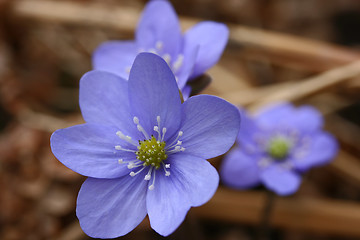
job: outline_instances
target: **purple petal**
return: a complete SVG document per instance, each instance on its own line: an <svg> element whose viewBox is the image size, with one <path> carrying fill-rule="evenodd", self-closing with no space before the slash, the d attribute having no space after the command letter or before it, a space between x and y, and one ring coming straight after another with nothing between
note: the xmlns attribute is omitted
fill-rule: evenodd
<svg viewBox="0 0 360 240"><path fill-rule="evenodd" d="M171 165L170 171L171 175L166 177L163 170L157 170L156 175L155 188L147 193L147 208L152 228L160 234L164 236L171 234L182 222L191 206L198 206L207 202L213 195L218 187L219 177L214 167L212 167L210 163L203 159L185 154L174 154L169 161Z"/></svg>
<svg viewBox="0 0 360 240"><path fill-rule="evenodd" d="M195 66L199 50L199 46L198 45L194 45L188 47L184 49L183 55L184 59L183 59L181 67L180 67L178 72L175 72L175 73L177 77L179 89L184 90L185 87L187 82L189 81ZM186 38L185 41L186 43ZM188 98L183 98L186 99Z"/></svg>
<svg viewBox="0 0 360 240"><path fill-rule="evenodd" d="M125 80L111 73L96 70L87 73L80 79L80 86L79 101L83 117L87 123L96 123L115 126L125 134L129 135L134 138L140 135L135 126L132 120L133 118L130 113L128 94L128 82Z"/></svg>
<svg viewBox="0 0 360 240"><path fill-rule="evenodd" d="M110 72L115 74L125 79L128 79L130 69L137 54L138 48L135 42L131 41L109 41L100 45L94 52L92 58L93 66L95 70L101 70Z"/></svg>
<svg viewBox="0 0 360 240"><path fill-rule="evenodd" d="M86 176L101 178L115 178L130 173L125 164L119 164L117 160L121 158L125 160L135 158L134 153L115 151L114 147L118 144L120 139L116 136L117 129L110 127L93 124L83 124L55 131L52 135L50 141L52 151L56 158L66 166L74 171Z"/></svg>
<svg viewBox="0 0 360 240"><path fill-rule="evenodd" d="M199 46L199 52L196 60L196 64L191 77L192 78L196 77L200 75L215 64L216 64L220 57L223 52L228 40L229 32L228 28L224 24L213 22L208 21L204 21L199 23L187 31L185 35L185 49L189 47L193 47L195 45Z"/></svg>
<svg viewBox="0 0 360 240"><path fill-rule="evenodd" d="M260 176L262 181L267 188L281 196L289 195L295 193L298 189L300 185L301 181L301 177L296 173L292 171L282 167L278 165L273 165L263 170Z"/></svg>
<svg viewBox="0 0 360 240"><path fill-rule="evenodd" d="M297 149L297 153L299 156L297 157L295 151L293 158L293 163L296 169L302 171L306 171L311 167L324 165L328 163L333 160L337 153L338 149L338 145L334 137L327 133L323 132L322 133L314 134L309 137L309 146L304 149Z"/></svg>
<svg viewBox="0 0 360 240"><path fill-rule="evenodd" d="M83 183L78 196L76 214L79 219L81 227L86 234L95 238L113 238L125 235L132 230L143 220L146 215L146 204L147 182L143 180L145 174L140 174L134 177L126 176L116 179L99 179L89 178Z"/></svg>
<svg viewBox="0 0 360 240"><path fill-rule="evenodd" d="M157 123L156 117L161 116L161 128L166 127L167 129L165 140L176 132L180 126L181 116L181 101L177 84L174 76L172 72L165 61L157 55L149 53L141 53L136 58L130 73L129 82L129 93L131 108L134 115L139 118L141 124L150 135L153 133L153 128Z"/></svg>
<svg viewBox="0 0 360 240"><path fill-rule="evenodd" d="M238 135L237 140L240 146L246 151L246 149L250 148L255 149L253 148L257 148L256 143L254 137L258 132L259 130L256 124L255 120L254 120L249 116L245 110L240 108L240 113L241 119L240 130Z"/></svg>
<svg viewBox="0 0 360 240"><path fill-rule="evenodd" d="M240 118L238 109L233 105L222 99L214 96L204 95L200 95L189 98L182 106L184 115L183 116L181 129L183 132L183 136L180 140L184 141L182 145L185 149L185 153L207 159L210 158L215 157L226 152L234 143L240 127Z"/></svg>
<svg viewBox="0 0 360 240"><path fill-rule="evenodd" d="M260 172L258 167L257 162L256 156L252 156L245 154L240 148L235 148L227 154L223 160L220 172L221 180L227 185L231 187L243 189L250 188L259 184L260 182Z"/></svg>
<svg viewBox="0 0 360 240"><path fill-rule="evenodd" d="M310 106L302 106L300 107L293 110L295 110L293 114L288 116L287 120L287 124L300 132L313 132L321 129L323 125L323 119L321 114L314 108Z"/></svg>
<svg viewBox="0 0 360 240"><path fill-rule="evenodd" d="M262 109L255 115L254 119L256 119L256 121L259 127L264 128L268 128L281 127L288 122L289 122L289 118L294 114L294 108L291 104L287 103L278 103L266 107Z"/></svg>
<svg viewBox="0 0 360 240"><path fill-rule="evenodd" d="M137 28L136 39L138 46L142 47L145 51L149 51L151 49L155 49L157 42L161 42L163 44L162 48L162 52L169 54L173 57L177 56L180 50L182 38L181 31L179 23L178 18L171 4L167 1L158 0L154 0L149 2L146 6L142 14L142 16Z"/></svg>

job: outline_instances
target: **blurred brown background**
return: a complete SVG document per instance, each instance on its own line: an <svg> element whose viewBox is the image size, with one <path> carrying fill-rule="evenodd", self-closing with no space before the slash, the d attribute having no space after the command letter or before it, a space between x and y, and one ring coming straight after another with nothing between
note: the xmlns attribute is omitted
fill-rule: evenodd
<svg viewBox="0 0 360 240"><path fill-rule="evenodd" d="M222 59L209 73L213 79L213 84L204 92L220 96L235 104L242 105L254 110L266 103L278 100L287 100L299 104L312 104L322 112L326 120L326 129L336 135L341 145L339 155L333 163L328 166L312 170L305 176L301 189L293 196L275 199L271 220L271 239L289 240L360 239L360 61L360 52L360 1L354 0L177 0L172 2L181 19L184 29L203 19L226 22L230 28L230 40ZM132 39L139 15L146 1L134 0L80 0L76 1L44 0L0 0L0 240L30 240L45 239L76 240L89 239L80 229L75 214L76 196L84 178L61 165L52 155L49 145L49 137L54 130L82 122L78 104L78 83L81 76L91 69L91 54L96 46L107 39ZM221 186L215 196L208 204L190 211L186 220L169 239L188 239L241 240L254 239L266 199L263 189L238 192ZM149 228L146 220L124 239L164 239ZM219 165L221 158L211 160L215 167Z"/></svg>

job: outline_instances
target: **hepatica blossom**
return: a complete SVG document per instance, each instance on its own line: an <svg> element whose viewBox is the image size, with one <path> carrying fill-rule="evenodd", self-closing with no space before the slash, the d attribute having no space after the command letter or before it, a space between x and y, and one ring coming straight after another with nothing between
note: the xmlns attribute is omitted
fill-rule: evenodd
<svg viewBox="0 0 360 240"><path fill-rule="evenodd" d="M189 79L193 79L202 74L216 63L220 57L224 49L228 39L228 29L224 24L208 21L201 22L188 30L182 35L178 18L174 10L168 1L160 0L153 0L146 5L136 31L135 37L135 41L112 41L106 42L96 49L93 55L93 69L109 71L122 77L128 79L129 72L136 55L140 52L152 52L162 57L168 64L175 75L179 87L183 92L185 98L190 94L191 88L185 84Z"/></svg>
<svg viewBox="0 0 360 240"><path fill-rule="evenodd" d="M137 226L148 213L152 228L162 235L169 235L180 225L191 206L199 206L208 201L217 189L219 178L217 172L206 159L214 157L224 153L232 146L238 133L240 117L236 107L217 97L206 95L193 96L182 104L174 75L164 60L152 53L141 53L135 60L127 81L111 73L95 70L84 75L80 82L80 107L86 123L55 131L51 138L51 147L54 154L64 165L77 172L88 177L82 186L78 195L76 212L83 230L90 236L100 238L113 238L126 234Z"/></svg>
<svg viewBox="0 0 360 240"><path fill-rule="evenodd" d="M309 106L304 106L296 108L291 105L286 103L274 105L263 110L253 117L247 115L246 111L242 111L242 123L240 132L237 139L238 147L232 150L225 158L220 172L222 180L225 184L237 188L243 189L252 187L262 183L270 190L275 192L279 195L288 195L296 192L301 182L301 174L312 167L326 164L332 160L335 156L338 148L336 140L329 134L322 131L323 119L319 112Z"/></svg>

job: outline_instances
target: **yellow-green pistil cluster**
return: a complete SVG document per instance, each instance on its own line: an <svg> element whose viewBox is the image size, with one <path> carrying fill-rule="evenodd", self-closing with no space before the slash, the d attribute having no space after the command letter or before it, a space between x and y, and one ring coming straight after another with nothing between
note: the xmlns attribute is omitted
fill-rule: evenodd
<svg viewBox="0 0 360 240"><path fill-rule="evenodd" d="M269 141L267 151L270 156L276 160L282 160L288 155L290 148L290 143L286 139L279 137L275 137Z"/></svg>
<svg viewBox="0 0 360 240"><path fill-rule="evenodd" d="M150 165L156 168L157 170L161 165L162 161L166 160L168 156L167 155L164 148L165 148L166 143L158 141L153 135L150 139L142 141L139 141L138 151L136 152L137 158L137 159L142 161L144 162L144 166L150 166Z"/></svg>

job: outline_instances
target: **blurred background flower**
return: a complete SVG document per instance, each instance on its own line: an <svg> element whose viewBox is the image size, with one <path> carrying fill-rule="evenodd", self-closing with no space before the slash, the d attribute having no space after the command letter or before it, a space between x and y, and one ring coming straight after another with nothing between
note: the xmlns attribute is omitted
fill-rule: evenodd
<svg viewBox="0 0 360 240"><path fill-rule="evenodd" d="M170 2L161 0L155 0L148 3L141 15L135 34L135 41L112 41L103 43L94 51L92 59L94 69L109 71L122 77L128 79L130 68L137 54L141 52L152 52L162 57L168 64L174 73L179 87L184 98L188 98L192 90L190 86L187 82L192 81L204 73L218 61L228 41L228 30L226 25L217 22L205 21L198 23L183 34L181 32L179 20Z"/></svg>
<svg viewBox="0 0 360 240"><path fill-rule="evenodd" d="M325 165L334 159L338 150L337 143L333 136L323 131L322 132L323 122L321 114L313 108L309 106L303 106L296 108L287 103L283 103L265 107L253 116L250 116L242 109L242 119L241 130L238 136L238 147L234 148L229 154L224 157L221 168L221 178L224 184L237 188L246 189L263 183L267 189L273 191L279 195L289 195L295 193L299 188L301 181L301 175L313 167Z"/></svg>

